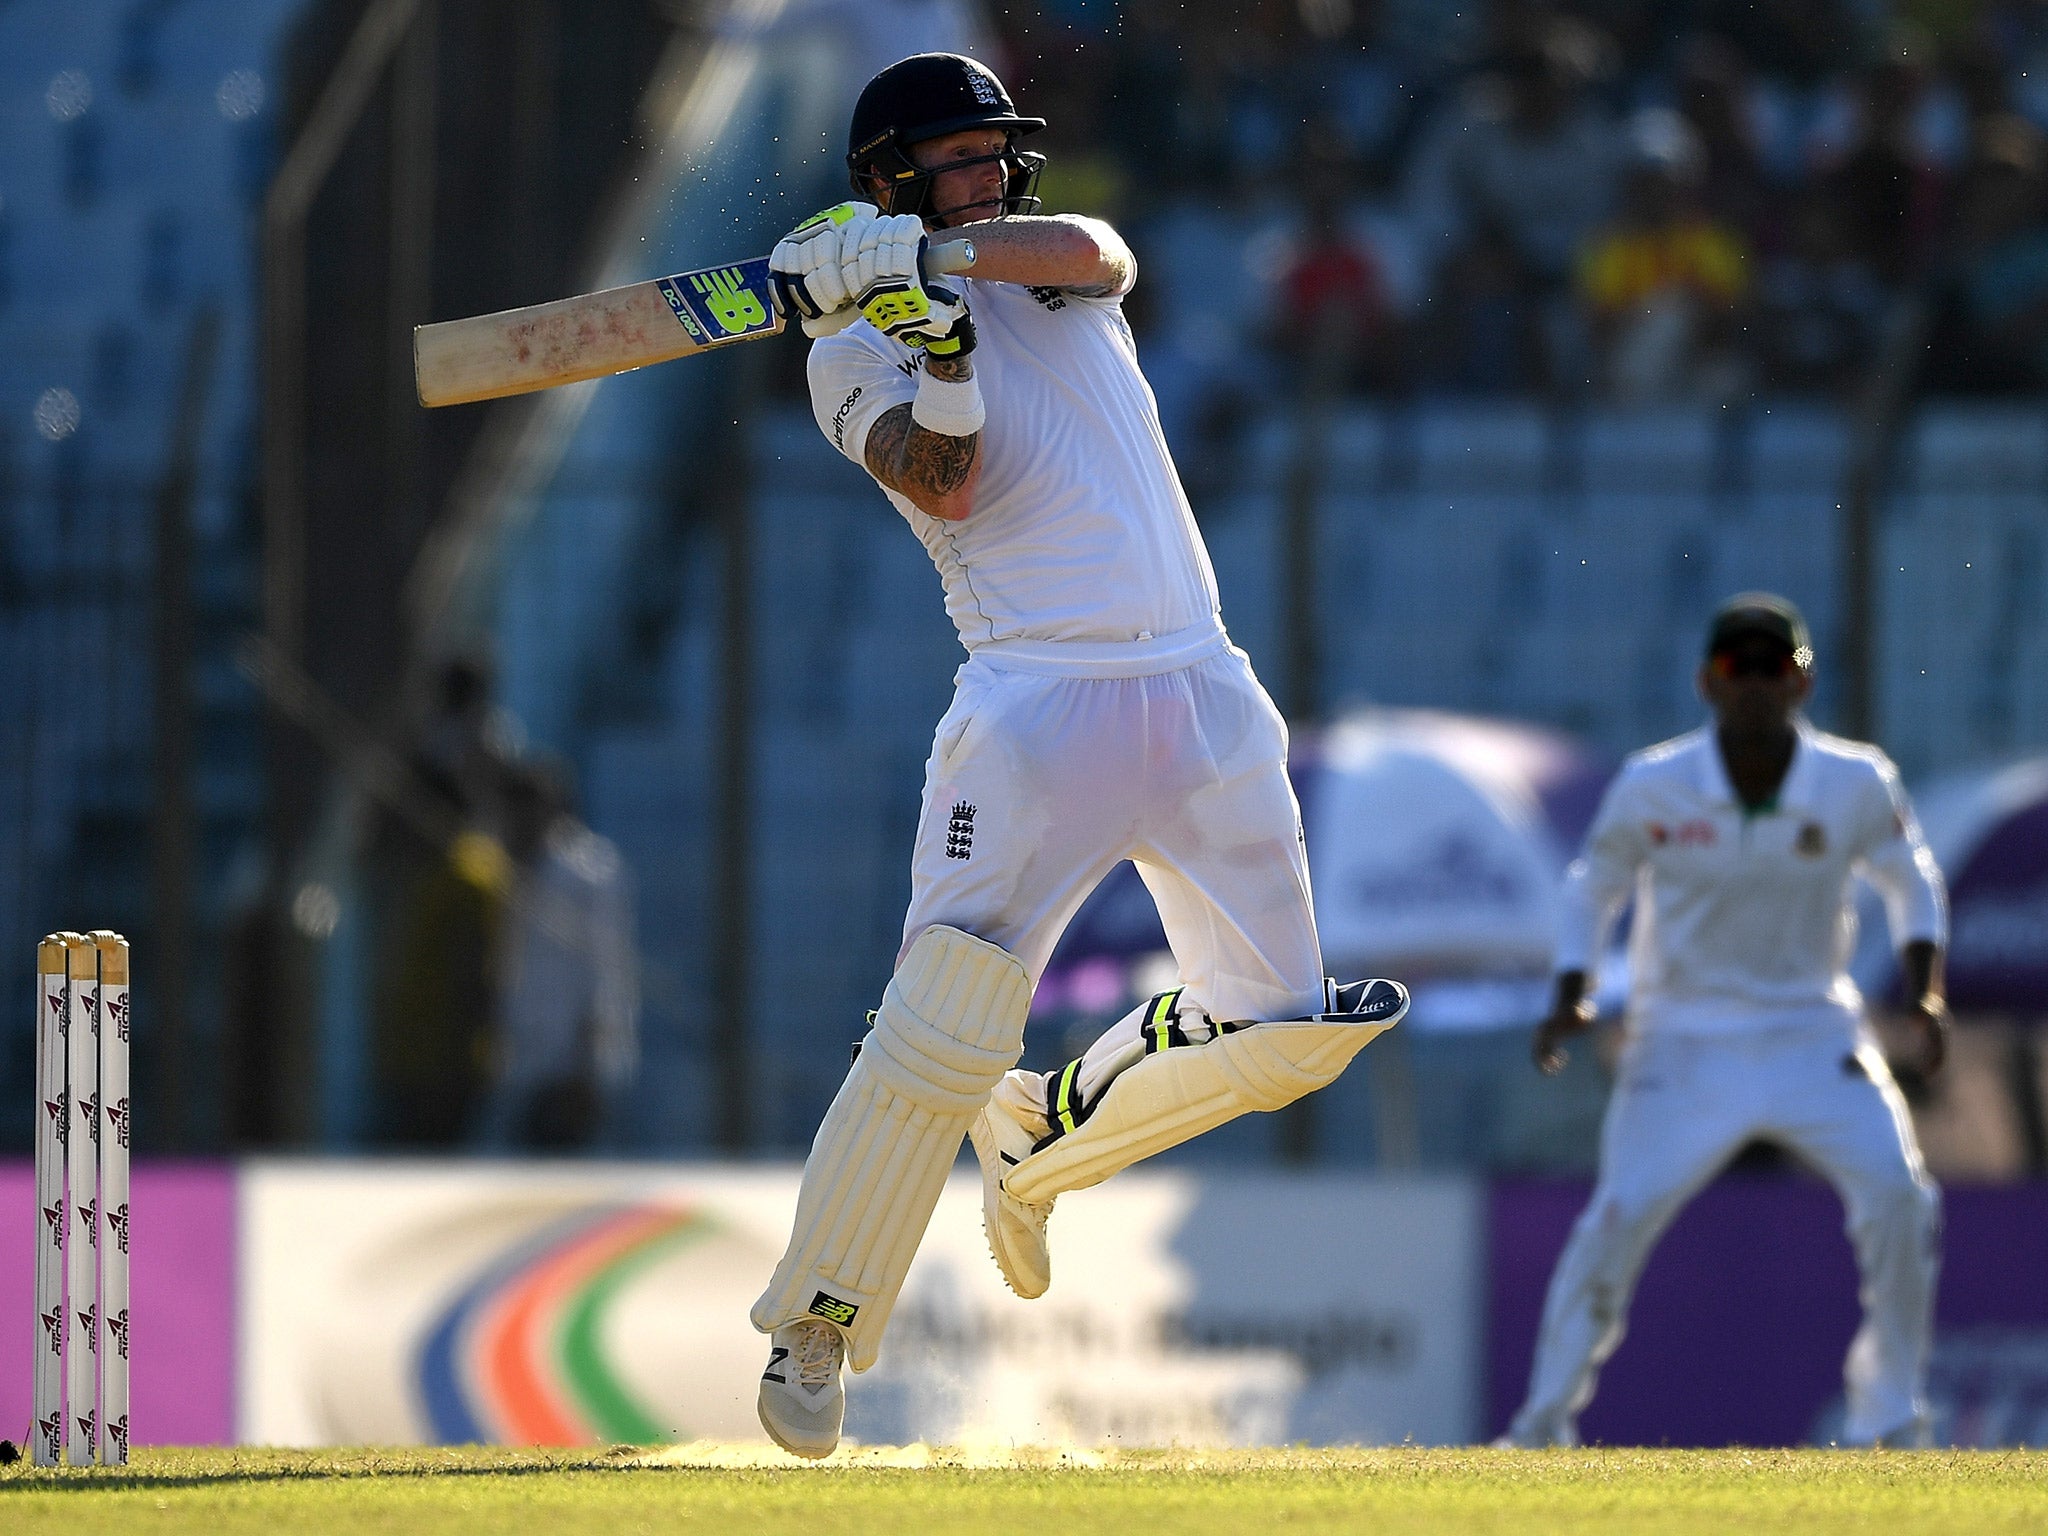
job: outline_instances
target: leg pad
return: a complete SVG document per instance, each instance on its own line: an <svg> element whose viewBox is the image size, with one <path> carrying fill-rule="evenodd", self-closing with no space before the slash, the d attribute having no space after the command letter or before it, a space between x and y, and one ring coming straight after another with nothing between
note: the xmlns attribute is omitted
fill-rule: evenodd
<svg viewBox="0 0 2048 1536"><path fill-rule="evenodd" d="M1249 1112L1274 1110L1334 1081L1360 1049L1400 1020L1408 1008L1408 994L1397 982L1368 982L1353 1011L1250 1025L1197 1045L1172 1045L1149 1053L1114 1078L1087 1116L1072 1131L1057 1135L1007 1173L1003 1190L1026 1203L1043 1204L1068 1191L1089 1187L1130 1165Z"/></svg>
<svg viewBox="0 0 2048 1536"><path fill-rule="evenodd" d="M824 1119L807 1160L790 1246L750 1317L766 1333L809 1313L835 1323L847 1336L849 1362L857 1372L873 1364L890 1311L964 1136L992 1089L1021 1053L1031 983L1021 963L1002 949L954 929L937 925L918 937L891 981L859 1056Z"/></svg>

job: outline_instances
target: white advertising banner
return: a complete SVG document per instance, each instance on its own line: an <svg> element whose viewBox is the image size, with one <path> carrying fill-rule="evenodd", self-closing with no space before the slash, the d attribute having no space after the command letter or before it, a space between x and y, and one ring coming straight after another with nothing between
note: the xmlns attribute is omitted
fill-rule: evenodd
<svg viewBox="0 0 2048 1536"><path fill-rule="evenodd" d="M1055 1282L1045 1298L1026 1303L1006 1291L982 1242L979 1183L966 1165L948 1185L872 1371L849 1379L848 1437L867 1443L1209 1445L1468 1442L1480 1429L1483 1198L1468 1180L1134 1172L1062 1200L1051 1225ZM782 1247L797 1193L796 1168L670 1165L253 1162L243 1170L239 1437L256 1444L669 1442L695 1439L764 1440L753 1405L767 1346L746 1318Z"/></svg>

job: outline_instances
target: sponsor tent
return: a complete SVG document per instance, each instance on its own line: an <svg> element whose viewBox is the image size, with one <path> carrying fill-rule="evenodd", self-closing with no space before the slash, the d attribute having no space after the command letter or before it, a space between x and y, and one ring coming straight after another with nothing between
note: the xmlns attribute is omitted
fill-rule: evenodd
<svg viewBox="0 0 2048 1536"><path fill-rule="evenodd" d="M1951 943L1947 972L1950 1001L1958 1011L1999 1013L2034 1019L2048 1018L2048 756L2038 756L1940 779L1915 796L1917 810L1930 847L1948 882L1951 912ZM1896 997L1897 979L1881 909L1873 899L1866 901L1856 970L1859 982L1872 997Z"/></svg>
<svg viewBox="0 0 2048 1536"><path fill-rule="evenodd" d="M1995 1010L2040 1017L2048 1014L2048 757L2038 757L1992 770L1929 799L1924 811L1932 847L1950 882L1952 935L1948 967L1950 995L1957 1008Z"/></svg>
<svg viewBox="0 0 2048 1536"><path fill-rule="evenodd" d="M1916 810L1949 889L1951 934L1946 976L1950 1004L1963 1023L1936 1096L1915 1112L1929 1157L1939 1166L1990 1177L2048 1173L2048 1068L2044 1068L2040 1029L2048 1020L2048 755L2037 755L1946 777L1915 793ZM1899 1003L1900 983L1888 928L1875 894L1866 893L1854 975L1869 998L1882 1007Z"/></svg>

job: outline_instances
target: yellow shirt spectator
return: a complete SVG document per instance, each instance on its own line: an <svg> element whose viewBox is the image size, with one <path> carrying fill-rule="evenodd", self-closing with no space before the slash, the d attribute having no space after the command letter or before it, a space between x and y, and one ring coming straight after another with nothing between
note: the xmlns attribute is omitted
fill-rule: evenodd
<svg viewBox="0 0 2048 1536"><path fill-rule="evenodd" d="M1747 296L1750 284L1747 245L1739 234L1709 218L1696 215L1653 228L1621 227L1596 237L1587 248L1580 265L1580 284L1587 301L1599 312L1612 314L1640 309L1658 295L1681 289L1717 305L1732 306Z"/></svg>

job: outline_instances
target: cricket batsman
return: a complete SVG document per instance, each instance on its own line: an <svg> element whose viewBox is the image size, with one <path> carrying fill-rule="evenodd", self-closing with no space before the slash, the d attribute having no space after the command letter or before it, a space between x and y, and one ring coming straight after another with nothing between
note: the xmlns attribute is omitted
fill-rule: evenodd
<svg viewBox="0 0 2048 1536"><path fill-rule="evenodd" d="M761 1423L783 1448L816 1459L836 1447L843 1418L842 1364L866 1370L964 1135L970 1135L983 1172L986 1233L1002 1274L1020 1296L1040 1296L1051 1281L1047 1220L1056 1199L1248 1111L1275 1109L1335 1079L1358 1049L1405 1014L1408 994L1393 981L1325 982L1282 720L1221 622L1215 576L1168 451L1120 304L1135 282L1133 255L1112 228L1093 218L1036 216L1040 157L1017 146L1045 123L1017 113L997 76L971 58L935 52L892 64L865 86L852 115L848 160L855 198L800 224L774 249L770 267L813 342L807 370L817 422L836 448L870 473L930 553L967 657L929 755L898 967L808 1156L789 1248L750 1316L772 1343L758 1398ZM1147 1001L1056 1074L1016 1072L1030 997L1060 933L1100 878L1129 857L1155 897L1184 984ZM935 231L974 242L972 277L925 281L918 258Z"/></svg>
<svg viewBox="0 0 2048 1536"><path fill-rule="evenodd" d="M1862 1282L1863 1323L1846 1357L1847 1441L1865 1445L1923 1444L1929 1426L1923 1384L1930 1344L1939 1206L1904 1104L1846 969L1857 931L1851 884L1859 874L1880 890L1901 961L1922 1071L1941 1067L1949 1024L1941 985L1946 922L1944 885L1891 763L1877 748L1820 733L1800 713L1813 685L1813 653L1805 621L1789 602L1768 593L1735 596L1713 618L1698 682L1713 723L1629 757L1608 792L1564 885L1554 1006L1533 1040L1536 1065L1548 1075L1564 1065L1563 1041L1593 1022L1590 977L1618 908L1634 895L1627 1034L1603 1128L1598 1179L1550 1282L1527 1395L1504 1440L1519 1446L1573 1445L1599 1369L1622 1340L1631 1292L1652 1246L1681 1208L1750 1139L1780 1143L1824 1174L1842 1196Z"/></svg>

